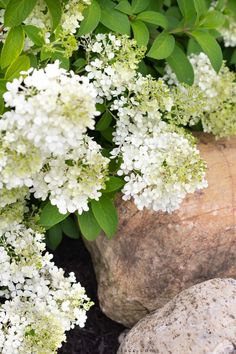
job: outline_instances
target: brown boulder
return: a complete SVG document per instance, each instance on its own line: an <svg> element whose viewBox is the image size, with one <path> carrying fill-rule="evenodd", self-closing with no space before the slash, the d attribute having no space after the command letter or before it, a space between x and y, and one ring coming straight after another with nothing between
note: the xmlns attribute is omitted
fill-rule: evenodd
<svg viewBox="0 0 236 354"><path fill-rule="evenodd" d="M207 161L208 167L207 178L209 186L208 188L187 196L180 209L172 214L152 212L147 210L138 211L132 201L128 202L117 200L120 221L118 232L112 240L108 240L104 235L100 235L95 242L85 242L92 256L98 283L98 292L101 308L111 318L129 327L134 324L149 312L161 307L183 290L193 285L215 277L231 277L236 278L236 137L229 140L221 140L217 141L209 135L200 135L199 147L203 158Z"/></svg>

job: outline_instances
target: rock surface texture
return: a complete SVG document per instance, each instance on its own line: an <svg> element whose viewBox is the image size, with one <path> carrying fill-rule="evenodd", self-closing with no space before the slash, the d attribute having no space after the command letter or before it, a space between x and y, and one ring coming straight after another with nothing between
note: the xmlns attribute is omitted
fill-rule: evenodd
<svg viewBox="0 0 236 354"><path fill-rule="evenodd" d="M112 319L129 327L133 325L148 313L161 307L183 290L195 284L217 277L225 277L236 278L236 137L230 140L221 140L217 141L209 135L200 135L199 147L203 158L207 161L208 167L207 178L209 187L187 197L179 210L171 214L154 212L146 210L138 211L132 201L125 202L120 199L117 203L120 220L118 232L112 240L108 240L104 235L100 235L95 242L85 242L92 256L98 283L98 294L102 310Z"/></svg>
<svg viewBox="0 0 236 354"><path fill-rule="evenodd" d="M162 308L149 315L144 318L135 326L130 331L125 338L120 347L117 354L137 353L181 354L236 354L236 280L230 279L213 279L194 286L184 291L178 295Z"/></svg>

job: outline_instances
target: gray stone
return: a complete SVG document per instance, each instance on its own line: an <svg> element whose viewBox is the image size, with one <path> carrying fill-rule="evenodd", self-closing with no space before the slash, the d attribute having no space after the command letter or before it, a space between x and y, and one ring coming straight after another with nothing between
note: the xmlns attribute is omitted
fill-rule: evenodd
<svg viewBox="0 0 236 354"><path fill-rule="evenodd" d="M212 279L185 290L178 295L162 308L148 315L138 322L127 334L120 347L117 354L135 353L138 354L144 353L173 354L236 354L236 280L230 279Z"/></svg>

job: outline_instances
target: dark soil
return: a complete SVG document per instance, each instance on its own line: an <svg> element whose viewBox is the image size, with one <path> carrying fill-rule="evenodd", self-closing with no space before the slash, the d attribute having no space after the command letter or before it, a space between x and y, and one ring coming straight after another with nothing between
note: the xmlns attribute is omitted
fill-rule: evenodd
<svg viewBox="0 0 236 354"><path fill-rule="evenodd" d="M102 312L99 306L97 296L97 285L95 276L90 256L81 239L75 240L65 237L62 243L54 253L54 260L58 267L62 267L67 273L73 271L76 275L77 279L86 290L87 294L95 304L88 313L88 319L84 328L77 327L73 330L67 333L67 341L58 352L60 354L116 354L119 346L118 337L125 328L119 324L106 317Z"/></svg>

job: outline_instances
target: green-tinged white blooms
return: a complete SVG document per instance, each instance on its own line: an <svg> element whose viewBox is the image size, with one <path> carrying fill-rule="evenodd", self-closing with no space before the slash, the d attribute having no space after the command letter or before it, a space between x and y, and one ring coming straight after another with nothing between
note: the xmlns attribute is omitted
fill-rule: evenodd
<svg viewBox="0 0 236 354"><path fill-rule="evenodd" d="M191 193L198 189L206 187L205 174L206 165L201 159L199 153L193 141L184 134L165 122L177 104L175 95L162 78L157 80L149 75L144 76L137 72L137 65L142 56L142 49L137 50L136 54L130 54L134 49L136 43L125 36L120 36L99 34L92 41L88 38L87 47L87 54L90 61L86 68L88 76L98 90L101 101L106 100L113 101L109 108L116 119L116 124L112 139L116 146L111 153L114 158L120 157L122 162L118 174L124 176L126 183L122 191L125 199L133 198L135 203L139 209L145 208L170 212L178 208L187 193ZM125 65L125 76L120 80L119 71L115 68L120 65Z"/></svg>
<svg viewBox="0 0 236 354"><path fill-rule="evenodd" d="M67 155L53 159L49 159L44 169L33 178L33 184L31 190L36 198L40 198L44 200L49 196L49 198L52 204L57 206L61 214L66 214L68 211L72 213L76 211L80 214L84 211L88 211L89 209L88 204L90 199L98 200L102 194L101 191L105 187L105 183L108 178L108 169L109 159L102 155L100 146L90 138L86 137L81 143L73 153L68 153Z"/></svg>
<svg viewBox="0 0 236 354"><path fill-rule="evenodd" d="M236 13L230 9L230 0L216 0L211 3L210 11L213 10L217 9L218 5L220 5L221 10L223 13L225 18L225 22L223 24L218 30L222 38L225 47L235 47L236 45ZM234 0L233 0L231 5L233 5Z"/></svg>
<svg viewBox="0 0 236 354"><path fill-rule="evenodd" d="M213 68L208 58L204 53L197 54L192 54L189 58L194 70L195 77L193 86L184 85L179 83L175 75L168 65L166 68L166 74L164 78L169 85L173 85L174 104L171 112L168 117L173 123L183 125L193 125L201 121L205 132L213 133L217 138L230 136L236 134L236 74L228 69L224 62L218 74Z"/></svg>
<svg viewBox="0 0 236 354"><path fill-rule="evenodd" d="M7 189L6 188L0 189L0 208L4 208L5 206L16 202L16 201L23 200L24 200L28 193L28 188L24 187L21 188L17 188Z"/></svg>
<svg viewBox="0 0 236 354"><path fill-rule="evenodd" d="M179 207L187 193L193 193L196 189L200 189L206 187L205 174L206 165L200 157L199 150L186 137L176 133L168 131L168 126L165 127L163 123L159 130L143 134L143 132L130 134L120 148L120 154L122 157L122 162L118 174L125 176L126 183L122 191L124 194L123 198L126 200L132 197L138 208L142 210L144 207L158 211L171 212Z"/></svg>
<svg viewBox="0 0 236 354"><path fill-rule="evenodd" d="M19 223L23 221L24 215L26 209L26 205L25 200L19 200L14 203L7 205L3 208L0 208L0 233L2 232L10 226L14 224L15 222Z"/></svg>
<svg viewBox="0 0 236 354"><path fill-rule="evenodd" d="M223 27L219 30L223 40L225 48L226 47L236 47L236 15L234 16L226 16L226 21Z"/></svg>
<svg viewBox="0 0 236 354"><path fill-rule="evenodd" d="M86 37L83 39L82 44L86 51L88 64L85 68L87 72L87 77L94 82L93 83L97 90L100 98L99 102L102 103L105 98L109 100L125 91L127 85L133 78L136 74L137 66L143 57L146 49L138 46L137 45L136 41L128 38L128 36L115 35L110 33L111 34L97 34L94 38Z"/></svg>
<svg viewBox="0 0 236 354"><path fill-rule="evenodd" d="M99 113L96 109L96 103L97 91L85 76L80 76L67 72L59 67L59 61L52 64L48 64L45 69L31 69L21 77L7 84L7 91L4 95L6 106L11 109L4 113L0 122L1 145L0 150L0 190L10 190L12 198L19 188L28 187L35 197L44 200L49 197L53 205L56 205L61 213L73 212L77 211L81 214L84 210L88 210L88 204L90 199L98 200L107 179L109 159L102 156L100 145L87 135L87 129L94 129L95 118Z"/></svg>
<svg viewBox="0 0 236 354"><path fill-rule="evenodd" d="M77 41L75 37L76 31L80 27L80 23L83 19L83 10L92 2L89 0L62 0L62 14L60 23L53 35L51 35L51 17L46 5L46 2L42 0L37 0L36 5L33 10L24 22L27 25L32 25L37 27L40 31L40 33L45 42L44 47L45 50L50 52L61 51L65 57L70 57L74 51L78 48ZM26 50L33 46L33 42L29 39L27 39L25 47Z"/></svg>
<svg viewBox="0 0 236 354"><path fill-rule="evenodd" d="M92 304L85 293L85 289L76 281L74 274L70 273L66 278L63 270L56 267L52 261L52 256L45 251L44 235L27 228L23 225L15 223L11 227L0 233L0 296L1 300L0 307L0 352L3 354L9 354L56 353L58 349L66 339L65 332L77 325L83 327L87 318L86 313Z"/></svg>

